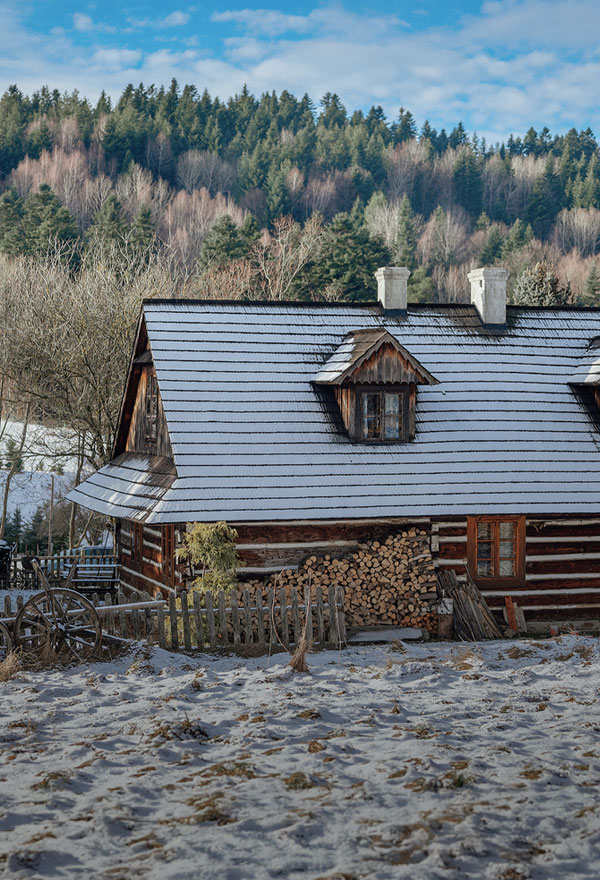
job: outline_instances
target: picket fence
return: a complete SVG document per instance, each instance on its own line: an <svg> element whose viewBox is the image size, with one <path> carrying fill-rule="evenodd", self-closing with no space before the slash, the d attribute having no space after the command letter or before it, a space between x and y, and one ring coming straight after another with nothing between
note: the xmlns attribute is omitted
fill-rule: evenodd
<svg viewBox="0 0 600 880"><path fill-rule="evenodd" d="M176 598L173 594L161 605L147 597L148 602L138 602L136 607L120 594L116 596L92 594L93 604L99 608L104 632L125 639L144 640L170 650L201 651L230 651L244 655L259 655L280 650L294 650L306 626L307 641L314 647L322 648L346 645L343 589L330 586L325 596L320 587L316 588L314 600L307 591L301 602L297 591L269 590L264 603L258 592L251 597L248 590L244 590L239 603L234 593L227 597L223 591L216 593L183 592ZM12 605L10 597L4 596L4 617L14 616L23 603L22 597L17 597L16 607Z"/></svg>

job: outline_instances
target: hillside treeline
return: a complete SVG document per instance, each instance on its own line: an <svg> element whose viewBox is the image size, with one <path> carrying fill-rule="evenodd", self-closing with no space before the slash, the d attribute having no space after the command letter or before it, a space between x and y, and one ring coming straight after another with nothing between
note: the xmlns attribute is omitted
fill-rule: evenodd
<svg viewBox="0 0 600 880"><path fill-rule="evenodd" d="M372 269L384 261L411 266L411 296L416 299L460 300L467 295L466 273L473 265L502 263L509 269L513 287L526 267L541 263L553 272L567 302L594 302L599 288L596 257L600 244L600 166L597 141L590 129L554 136L546 128L490 146L459 124L450 132L437 131L425 122L419 131L411 112L401 108L396 119L387 121L380 106L350 114L335 94L326 93L317 108L307 95L298 98L286 91L255 98L246 89L226 102L173 81L168 89L129 85L115 104L103 93L95 106L77 93L65 94L45 89L26 97L14 85L0 98L0 250L10 256L43 253L60 241L72 266L80 265L82 251L119 240L139 253L162 248L184 278L194 277L194 295L213 296L218 288L222 296L373 297ZM289 248L295 249L294 278L269 280L279 269L269 264Z"/></svg>

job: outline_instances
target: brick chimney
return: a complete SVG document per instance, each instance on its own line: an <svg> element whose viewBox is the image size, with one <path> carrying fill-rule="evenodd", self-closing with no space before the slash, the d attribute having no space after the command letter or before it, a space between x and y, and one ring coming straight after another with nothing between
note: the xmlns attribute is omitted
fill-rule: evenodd
<svg viewBox="0 0 600 880"><path fill-rule="evenodd" d="M478 310L482 323L488 325L504 325L506 321L506 285L509 272L502 268L478 268L467 274L471 285L471 302Z"/></svg>
<svg viewBox="0 0 600 880"><path fill-rule="evenodd" d="M378 299L384 310L406 311L407 307L407 285L408 279L411 273L409 269L405 267L379 267L375 274L378 286Z"/></svg>

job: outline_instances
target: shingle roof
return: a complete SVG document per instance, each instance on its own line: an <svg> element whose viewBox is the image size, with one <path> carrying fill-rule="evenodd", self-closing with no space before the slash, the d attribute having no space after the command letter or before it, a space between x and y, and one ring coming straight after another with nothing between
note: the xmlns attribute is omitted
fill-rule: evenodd
<svg viewBox="0 0 600 880"><path fill-rule="evenodd" d="M484 513L582 512L600 511L600 438L590 411L567 383L586 354L589 341L600 334L600 310L509 309L506 329L483 327L473 307L409 306L406 316L384 313L378 305L259 304L167 301L145 303L144 313L174 453L177 478L148 513L148 523L227 520L231 522ZM386 328L440 383L418 386L415 439L408 443L379 445L351 442L340 429L334 402L316 392L310 381L352 330Z"/></svg>

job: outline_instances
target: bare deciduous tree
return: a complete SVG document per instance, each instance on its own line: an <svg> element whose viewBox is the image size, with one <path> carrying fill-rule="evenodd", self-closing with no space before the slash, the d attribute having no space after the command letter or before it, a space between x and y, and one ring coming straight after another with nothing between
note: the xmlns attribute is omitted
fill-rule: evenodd
<svg viewBox="0 0 600 880"><path fill-rule="evenodd" d="M600 210L594 207L586 208L577 207L570 210L564 209L559 213L555 225L553 237L555 242L565 254L573 249L577 250L583 258L597 253L600 243Z"/></svg>
<svg viewBox="0 0 600 880"><path fill-rule="evenodd" d="M232 191L236 178L236 172L234 166L224 160L214 151L189 150L179 156L177 163L177 180L180 186L184 188L189 195L196 189L205 188L214 197L218 192L227 193Z"/></svg>
<svg viewBox="0 0 600 880"><path fill-rule="evenodd" d="M323 226L319 215L309 218L303 228L290 217L278 218L273 224L272 233L266 233L260 241L252 248L251 259L260 274L260 283L267 299L282 300L290 298L293 287L301 272L309 262L317 259L323 240Z"/></svg>

